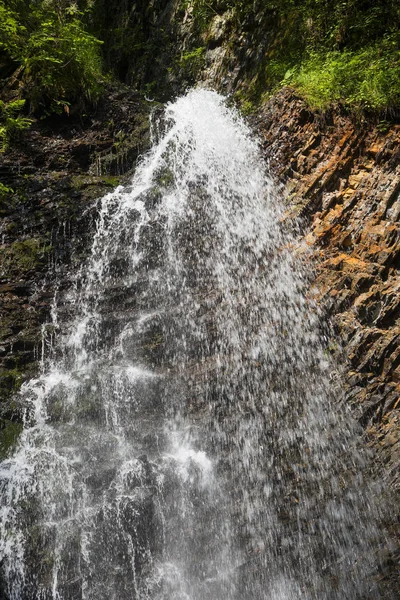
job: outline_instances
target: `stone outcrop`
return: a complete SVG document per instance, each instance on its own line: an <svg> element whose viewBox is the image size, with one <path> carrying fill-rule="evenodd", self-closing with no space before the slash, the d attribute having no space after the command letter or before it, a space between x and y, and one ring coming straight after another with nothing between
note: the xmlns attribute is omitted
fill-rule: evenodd
<svg viewBox="0 0 400 600"><path fill-rule="evenodd" d="M386 488L391 488L390 498L396 502L388 525L395 537L400 537L398 511L400 504L400 284L400 126L384 122L377 123L357 121L337 109L324 114L313 113L291 90L283 90L262 107L254 122L263 142L263 148L271 173L280 181L286 184L288 213L300 215L304 232L303 247L311 251L317 265L316 284L318 299L333 320L347 360L345 384L346 394L367 434L367 440L376 450L380 478Z"/></svg>

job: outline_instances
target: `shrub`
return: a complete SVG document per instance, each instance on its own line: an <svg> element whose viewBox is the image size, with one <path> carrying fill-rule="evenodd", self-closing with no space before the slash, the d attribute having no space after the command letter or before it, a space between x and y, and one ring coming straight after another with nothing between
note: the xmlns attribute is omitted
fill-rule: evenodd
<svg viewBox="0 0 400 600"><path fill-rule="evenodd" d="M4 0L0 0L0 51L17 66L16 77L20 83L20 95L29 102L31 110L56 112L68 108L68 104L81 98L93 101L98 97L100 90L99 80L101 75L101 64L99 50L100 41L87 31L83 23L83 14L73 3L69 4L58 0L40 0L35 3L26 3L20 0L10 0L7 7Z"/></svg>
<svg viewBox="0 0 400 600"><path fill-rule="evenodd" d="M25 104L25 100L17 100L7 103L0 100L0 151L4 152L7 148L11 140L16 139L20 136L21 132L29 127L31 123L31 119L28 118L21 114ZM4 186L0 186L0 196L3 189L4 191Z"/></svg>

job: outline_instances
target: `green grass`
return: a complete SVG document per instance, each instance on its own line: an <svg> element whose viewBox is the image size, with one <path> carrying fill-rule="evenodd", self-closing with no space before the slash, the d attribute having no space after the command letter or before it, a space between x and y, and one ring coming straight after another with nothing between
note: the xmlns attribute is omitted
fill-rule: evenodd
<svg viewBox="0 0 400 600"><path fill-rule="evenodd" d="M389 37L382 42L356 51L333 51L326 53L313 53L305 60L284 79L283 83L293 85L313 108L325 109L332 104L341 104L349 108L380 112L385 111L394 111L400 107L400 51Z"/></svg>

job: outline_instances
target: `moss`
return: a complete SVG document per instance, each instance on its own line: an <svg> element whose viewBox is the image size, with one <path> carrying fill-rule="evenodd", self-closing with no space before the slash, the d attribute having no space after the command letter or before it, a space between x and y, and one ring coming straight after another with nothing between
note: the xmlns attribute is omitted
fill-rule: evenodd
<svg viewBox="0 0 400 600"><path fill-rule="evenodd" d="M42 265L49 252L51 247L45 238L31 238L21 241L17 241L6 247L0 248L0 259L1 269L4 274L22 274Z"/></svg>
<svg viewBox="0 0 400 600"><path fill-rule="evenodd" d="M106 182L110 180L119 181L119 176L129 171L134 165L137 158L140 153L147 149L149 140L148 131L148 120L146 123L142 124L129 135L122 133L117 136L113 145L110 149L97 154L97 169L100 175L100 179Z"/></svg>
<svg viewBox="0 0 400 600"><path fill-rule="evenodd" d="M4 407L3 414L4 416L4 410L7 410L7 414L11 419L17 407L9 399L17 392L21 386L23 382L32 377L37 373L37 362L27 362L19 361L17 357L12 357L16 359L11 365L0 368L0 401L2 402L7 401L7 408Z"/></svg>
<svg viewBox="0 0 400 600"><path fill-rule="evenodd" d="M5 368L0 370L1 383L0 384L0 395L4 398L12 394L13 391L18 389L22 383L24 378L22 372L17 368L13 368L7 369Z"/></svg>
<svg viewBox="0 0 400 600"><path fill-rule="evenodd" d="M110 187L117 187L120 181L119 177L111 176L99 176L79 175L71 178L70 185L73 190L80 191L90 188L103 186ZM99 189L99 194L101 193Z"/></svg>
<svg viewBox="0 0 400 600"><path fill-rule="evenodd" d="M16 222L12 221L6 225L5 230L8 234L14 234L18 232L18 226Z"/></svg>
<svg viewBox="0 0 400 600"><path fill-rule="evenodd" d="M4 460L16 446L19 437L22 431L23 427L22 423L16 423L8 420L0 419L0 460Z"/></svg>
<svg viewBox="0 0 400 600"><path fill-rule="evenodd" d="M101 178L102 185L103 183L105 186L114 188L118 186L120 182L120 178L115 176L105 176Z"/></svg>
<svg viewBox="0 0 400 600"><path fill-rule="evenodd" d="M201 46L203 47L198 47L193 50L185 52L181 55L180 59L181 65L195 65L198 63L202 64L203 59L205 51L205 47Z"/></svg>

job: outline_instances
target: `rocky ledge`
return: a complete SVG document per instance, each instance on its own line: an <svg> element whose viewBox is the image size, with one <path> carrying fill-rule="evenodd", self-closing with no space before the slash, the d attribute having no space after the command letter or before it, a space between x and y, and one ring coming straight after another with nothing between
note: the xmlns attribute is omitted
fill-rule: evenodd
<svg viewBox="0 0 400 600"><path fill-rule="evenodd" d="M305 103L287 88L271 99L258 114L254 122L263 140L263 149L272 174L286 185L289 212L299 214L303 226L305 246L309 247L317 265L316 286L321 304L333 320L347 360L345 383L346 393L366 434L368 442L376 449L378 476L388 490L392 506L388 526L395 539L400 539L400 320L400 126L383 121L374 123L357 120L336 109L324 114L311 112ZM397 549L389 561L397 561L400 553ZM390 569L389 578L396 578L395 569ZM400 589L399 580L392 588Z"/></svg>

